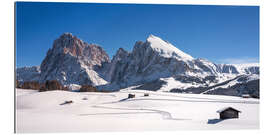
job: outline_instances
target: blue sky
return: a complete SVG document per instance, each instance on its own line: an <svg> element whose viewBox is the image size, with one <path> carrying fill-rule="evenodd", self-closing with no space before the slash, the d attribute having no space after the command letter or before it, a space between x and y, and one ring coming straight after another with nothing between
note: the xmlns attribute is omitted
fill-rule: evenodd
<svg viewBox="0 0 270 135"><path fill-rule="evenodd" d="M69 32L81 39L89 43L95 43L103 47L109 55L111 59L119 47L131 51L136 41L140 40L145 41L148 35L152 34L170 42L178 48L196 58L204 58L217 63L253 63L259 61L259 6L218 6L184 5L169 5L115 4L70 3L46 3L16 2L16 67L40 65L48 49L52 47L53 41L65 32Z"/></svg>

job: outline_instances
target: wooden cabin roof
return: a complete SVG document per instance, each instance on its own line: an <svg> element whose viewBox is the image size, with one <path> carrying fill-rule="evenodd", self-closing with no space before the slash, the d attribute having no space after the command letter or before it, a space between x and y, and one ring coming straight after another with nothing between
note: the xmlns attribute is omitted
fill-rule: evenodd
<svg viewBox="0 0 270 135"><path fill-rule="evenodd" d="M234 108L230 107L226 107L224 108L223 108L217 111L217 113L221 113L222 112L230 109L241 113L242 112Z"/></svg>

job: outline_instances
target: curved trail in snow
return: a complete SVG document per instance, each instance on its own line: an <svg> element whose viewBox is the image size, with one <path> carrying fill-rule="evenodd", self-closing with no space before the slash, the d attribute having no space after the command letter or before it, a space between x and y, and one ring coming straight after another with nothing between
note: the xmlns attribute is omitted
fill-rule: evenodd
<svg viewBox="0 0 270 135"><path fill-rule="evenodd" d="M254 101L238 100L234 100L222 99L206 98L192 97L188 97L180 95L176 95L164 94L155 93L151 93L151 95L164 96L172 97L176 97L190 99L202 99L200 100L191 100L175 99L148 99L151 100L158 100L175 101L192 102L210 102L227 103L236 103L253 104L259 104L259 101ZM132 92L128 92L120 91L123 93L147 93L145 92L140 92L136 91ZM135 100L149 100L147 99L132 99ZM132 100L128 100L126 101L130 101Z"/></svg>
<svg viewBox="0 0 270 135"><path fill-rule="evenodd" d="M117 97L115 94L98 94L90 93L92 94L88 93L79 93L82 95L93 96L91 95L98 96L104 96Z"/></svg>
<svg viewBox="0 0 270 135"><path fill-rule="evenodd" d="M106 113L96 113L80 114L80 116L99 115L113 115L132 114L160 114L164 120L192 120L190 119L185 119L177 118L173 118L170 112L156 109L136 108L127 108L115 107L103 106L106 105L124 102L147 101L170 101L189 102L200 102L219 103L233 103L252 104L259 104L259 101L236 100L219 99L209 98L189 97L188 96L176 95L163 94L155 93L151 93L150 95L173 97L178 97L179 99L167 99L169 98L164 99L160 98L148 98L150 97L144 98L135 98L129 99L131 98L126 98L119 100L111 102L106 102L96 105L90 107L97 108L110 109L117 110L136 111L134 112L126 112ZM121 91L121 93L146 93L144 92L140 92L136 91L132 92L125 92ZM113 96L117 97L116 95ZM185 99L180 99L182 98L184 98Z"/></svg>
<svg viewBox="0 0 270 135"><path fill-rule="evenodd" d="M170 112L154 109L146 109L142 108L138 109L125 108L113 107L109 107L97 105L91 107L98 108L108 109L121 110L128 110L143 111L150 111L148 112L134 112L118 113L110 113L94 114L80 114L83 115L102 115L109 114L107 115L114 114L133 114L148 113L156 113L161 115L163 119L170 120L190 120L192 119L187 119L173 118Z"/></svg>
<svg viewBox="0 0 270 135"><path fill-rule="evenodd" d="M250 104L259 104L258 102L254 101L238 101L222 100L212 100L214 101L210 100L189 100L173 99L158 99L148 98L146 99L137 99L127 100L124 102L139 101L145 101L149 100L156 101L173 101L188 102L203 102L218 103L235 103Z"/></svg>

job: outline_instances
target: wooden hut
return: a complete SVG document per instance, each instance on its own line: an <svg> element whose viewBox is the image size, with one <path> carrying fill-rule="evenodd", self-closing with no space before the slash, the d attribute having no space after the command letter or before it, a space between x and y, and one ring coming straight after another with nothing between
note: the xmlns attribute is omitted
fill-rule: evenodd
<svg viewBox="0 0 270 135"><path fill-rule="evenodd" d="M135 98L135 94L128 94L128 98Z"/></svg>
<svg viewBox="0 0 270 135"><path fill-rule="evenodd" d="M149 93L144 93L144 96L149 96Z"/></svg>
<svg viewBox="0 0 270 135"><path fill-rule="evenodd" d="M244 94L243 93L242 98L250 98L252 97L248 94Z"/></svg>
<svg viewBox="0 0 270 135"><path fill-rule="evenodd" d="M87 99L89 98L86 97L82 98L82 100L89 100Z"/></svg>
<svg viewBox="0 0 270 135"><path fill-rule="evenodd" d="M63 103L59 105L64 105L73 103L73 101L71 100L67 101L63 102L65 103Z"/></svg>
<svg viewBox="0 0 270 135"><path fill-rule="evenodd" d="M220 119L226 119L235 118L239 118L239 113L240 113L242 112L238 110L231 107L228 107L221 109L216 112L219 113L220 117Z"/></svg>

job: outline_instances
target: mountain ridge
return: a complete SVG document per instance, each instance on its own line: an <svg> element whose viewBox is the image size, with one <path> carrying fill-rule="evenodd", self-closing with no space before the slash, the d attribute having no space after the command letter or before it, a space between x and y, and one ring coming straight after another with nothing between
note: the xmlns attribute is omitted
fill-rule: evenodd
<svg viewBox="0 0 270 135"><path fill-rule="evenodd" d="M158 37L153 35L149 35L145 42L141 41L137 41L134 45L133 50L129 52L120 47L111 60L106 52L98 45L86 43L70 33L65 33L53 42L53 47L49 49L45 58L40 66L40 71L34 69L29 71L29 75L27 75L26 69L21 68L17 68L17 77L21 82L31 80L29 76L35 75L35 79L31 79L41 82L54 79L59 81L65 85L83 85L85 84L97 86L101 89L113 90L117 90L131 86L154 82L161 82L155 80L171 80L166 78L174 77L174 81L176 76L182 76L182 78L194 79L198 82L195 86L194 82L186 83L182 83L183 79L180 82L184 85L192 87L197 87L214 85L214 82L211 82L211 76L215 76L217 83L231 79L240 75L259 75L259 66L249 65L217 64L205 59L199 58L194 58L177 48L167 41L165 41ZM164 82L161 87L165 86Z"/></svg>

